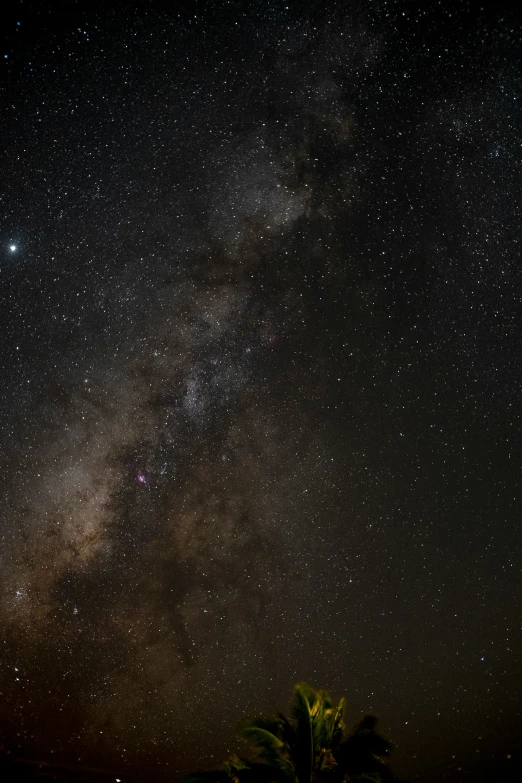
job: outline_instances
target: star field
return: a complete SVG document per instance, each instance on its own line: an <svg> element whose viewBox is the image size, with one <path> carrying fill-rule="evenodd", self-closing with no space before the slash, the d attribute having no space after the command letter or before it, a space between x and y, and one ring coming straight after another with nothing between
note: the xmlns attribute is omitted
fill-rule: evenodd
<svg viewBox="0 0 522 783"><path fill-rule="evenodd" d="M104 769L120 779L164 781L194 768L215 766L231 752L244 752L233 728L246 713L285 708L293 682L304 680L348 698L349 724L365 712L376 713L396 746L393 769L417 782L515 780L520 768L520 408L521 404L520 127L520 13L467 2L231 2L124 4L11 2L3 24L0 247L0 460L0 760L14 757Z"/></svg>

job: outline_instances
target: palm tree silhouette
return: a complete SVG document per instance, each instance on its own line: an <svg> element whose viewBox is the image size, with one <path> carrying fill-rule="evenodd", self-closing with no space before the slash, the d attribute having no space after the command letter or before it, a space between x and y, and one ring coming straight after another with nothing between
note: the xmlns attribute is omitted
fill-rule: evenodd
<svg viewBox="0 0 522 783"><path fill-rule="evenodd" d="M327 690L316 690L305 682L294 685L290 718L279 712L273 717L250 717L240 723L238 735L248 743L257 761L247 761L234 756L218 770L195 773L184 777L180 783L385 783L394 780L387 767L387 761L392 749L391 743L376 731L377 718L367 715L357 724L352 733L347 733L343 718L345 700L341 698L336 705Z"/></svg>
<svg viewBox="0 0 522 783"><path fill-rule="evenodd" d="M239 735L248 742L258 758L277 771L279 780L289 783L310 783L323 777L323 773L335 766L334 754L340 745L343 735L344 726L342 718L344 707L344 698L335 706L328 692L324 690L316 691L306 683L299 683L294 686L292 703L291 718L287 719L282 713L278 713L274 718L268 719L257 717L246 719L240 727Z"/></svg>
<svg viewBox="0 0 522 783"><path fill-rule="evenodd" d="M258 758L273 769L278 780L284 783L313 783L317 781L337 783L359 779L389 780L386 762L391 752L391 743L376 731L377 718L368 715L360 721L351 734L347 734L343 719L345 700L341 699L336 705L327 690L317 691L306 683L298 683L293 691L291 718L287 719L281 712L272 718L253 717L243 721L238 734L248 742Z"/></svg>

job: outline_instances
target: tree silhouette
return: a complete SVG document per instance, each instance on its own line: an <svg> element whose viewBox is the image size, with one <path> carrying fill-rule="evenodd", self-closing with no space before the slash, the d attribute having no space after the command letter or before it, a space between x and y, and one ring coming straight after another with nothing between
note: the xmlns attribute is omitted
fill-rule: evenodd
<svg viewBox="0 0 522 783"><path fill-rule="evenodd" d="M343 718L345 700L341 698L336 705L327 690L316 690L304 682L294 685L290 718L279 712L271 717L253 716L242 721L238 730L239 736L247 742L256 760L247 761L234 756L217 770L186 775L180 783L387 783L394 779L386 765L392 749L392 744L376 730L377 718L371 715L363 718L351 733L347 733Z"/></svg>
<svg viewBox="0 0 522 783"><path fill-rule="evenodd" d="M248 742L259 759L277 770L279 779L288 783L311 783L322 778L336 766L335 753L341 744L344 728L343 720L344 700L334 705L328 692L324 690L316 691L307 683L298 683L293 691L291 718L287 719L281 712L272 719L256 717L246 719L240 727L239 735Z"/></svg>

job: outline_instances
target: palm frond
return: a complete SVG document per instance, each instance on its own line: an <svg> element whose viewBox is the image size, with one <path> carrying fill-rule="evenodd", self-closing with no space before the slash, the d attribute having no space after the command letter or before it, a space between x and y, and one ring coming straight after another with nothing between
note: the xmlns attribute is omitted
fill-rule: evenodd
<svg viewBox="0 0 522 783"><path fill-rule="evenodd" d="M286 742L291 748L294 744L295 736L295 727L282 712L278 712L276 717L279 724L279 731L278 735L282 741Z"/></svg>
<svg viewBox="0 0 522 783"><path fill-rule="evenodd" d="M251 716L244 719L238 724L237 731L241 735L243 730L247 728L260 728L270 732L281 739L282 730L281 729L282 719L287 720L280 713L275 716Z"/></svg>
<svg viewBox="0 0 522 783"><path fill-rule="evenodd" d="M240 759L237 755L233 755L230 759L224 762L221 768L221 770L228 774L231 777L235 777L239 771L248 770L249 766L244 760Z"/></svg>
<svg viewBox="0 0 522 783"><path fill-rule="evenodd" d="M283 779L294 783L296 777L293 763L292 762L289 746L267 729L252 725L242 729L240 733L241 737L248 742L258 757L263 761L277 770Z"/></svg>

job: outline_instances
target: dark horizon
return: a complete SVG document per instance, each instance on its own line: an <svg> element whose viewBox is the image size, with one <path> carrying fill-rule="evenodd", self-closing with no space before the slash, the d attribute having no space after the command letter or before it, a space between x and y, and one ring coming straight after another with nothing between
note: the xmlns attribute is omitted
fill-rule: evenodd
<svg viewBox="0 0 522 783"><path fill-rule="evenodd" d="M292 685L300 679L348 699L347 724L374 713L397 749L391 764L397 775L416 783L512 780L520 768L521 694L520 463L522 272L520 253L521 14L506 3L310 2L47 2L9 0L1 13L0 362L0 759L15 756L64 767L77 764L157 783L245 752L233 731L243 715L286 709Z"/></svg>
<svg viewBox="0 0 522 783"><path fill-rule="evenodd" d="M122 771L116 768L94 768L89 766L53 764L51 760L41 761L34 759L5 757L0 754L0 779L5 783L30 783L37 780L51 780L75 783L114 783L117 777L121 783L144 783L151 778L142 770L141 774L134 774L132 769ZM469 783L518 783L522 772L522 755L519 751L508 758L494 761L482 768L468 769L460 779ZM159 779L177 783L179 776L171 777L164 773ZM414 783L414 779L401 780L397 777L397 783ZM390 766L392 771L396 770L392 760ZM201 768L196 765L193 771Z"/></svg>

